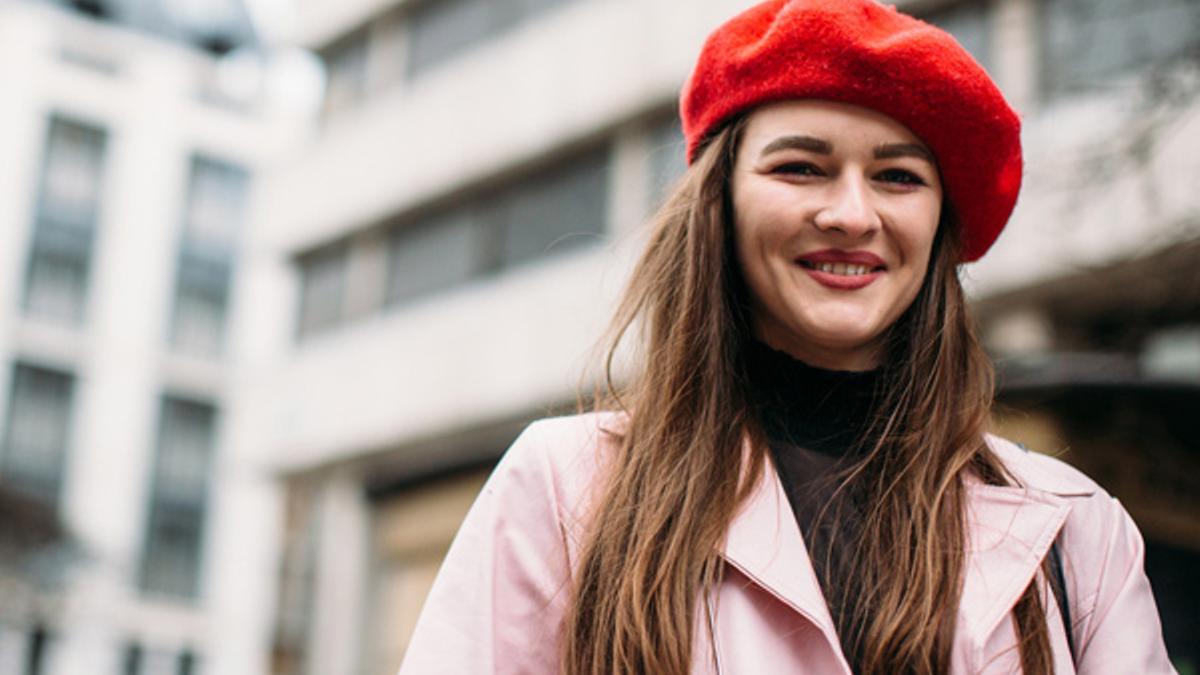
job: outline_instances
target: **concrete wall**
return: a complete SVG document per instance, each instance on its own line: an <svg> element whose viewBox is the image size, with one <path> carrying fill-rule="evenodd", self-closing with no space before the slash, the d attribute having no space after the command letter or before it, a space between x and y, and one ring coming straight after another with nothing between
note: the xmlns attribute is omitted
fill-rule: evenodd
<svg viewBox="0 0 1200 675"><path fill-rule="evenodd" d="M12 362L29 360L62 368L75 376L74 403L62 501L63 518L84 554L63 594L61 612L48 620L54 639L45 674L118 673L124 646L135 639L151 650L195 650L202 673L250 674L266 672L273 589L276 485L256 455L261 452L260 429L239 412L253 392L254 362L263 353L247 335L262 333L256 318L275 326L272 314L252 311L249 305L286 306L286 268L248 232L240 233L225 352L218 360L174 355L166 347L190 158L197 151L256 171L275 159L298 128L291 120L265 120L253 101L243 112L201 101L215 79L216 62L191 50L43 6L20 2L0 5L0 180L0 398L7 398ZM36 192L48 117L55 112L103 127L108 135L85 321L76 328L22 316L20 296L34 222ZM137 572L145 528L160 398L165 393L195 395L214 403L219 411L219 430L204 538L200 600L192 604L150 599L136 590ZM93 58L102 68L85 67L62 56L64 51Z"/></svg>

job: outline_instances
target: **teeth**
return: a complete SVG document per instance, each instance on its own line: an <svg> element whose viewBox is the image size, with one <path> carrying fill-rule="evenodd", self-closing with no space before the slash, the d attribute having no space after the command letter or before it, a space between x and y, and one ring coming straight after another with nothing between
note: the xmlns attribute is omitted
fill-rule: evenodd
<svg viewBox="0 0 1200 675"><path fill-rule="evenodd" d="M858 265L842 263L817 263L814 268L825 273L829 273L844 276L856 276L868 274L870 271L869 267L865 265Z"/></svg>

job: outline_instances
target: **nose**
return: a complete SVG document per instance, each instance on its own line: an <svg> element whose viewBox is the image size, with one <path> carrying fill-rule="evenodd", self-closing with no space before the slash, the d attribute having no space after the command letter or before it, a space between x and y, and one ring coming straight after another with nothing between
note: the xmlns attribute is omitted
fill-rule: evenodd
<svg viewBox="0 0 1200 675"><path fill-rule="evenodd" d="M855 238L861 237L879 228L882 224L879 215L873 206L868 184L865 177L846 173L842 175L831 186L827 202L814 217L814 223L818 229L825 231L834 230Z"/></svg>

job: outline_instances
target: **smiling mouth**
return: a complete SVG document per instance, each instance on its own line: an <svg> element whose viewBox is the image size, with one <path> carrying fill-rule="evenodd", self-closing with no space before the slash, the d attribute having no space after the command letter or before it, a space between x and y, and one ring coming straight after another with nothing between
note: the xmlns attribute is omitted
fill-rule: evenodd
<svg viewBox="0 0 1200 675"><path fill-rule="evenodd" d="M841 276L864 276L879 271L883 271L885 267L873 267L868 265L848 263L836 263L824 262L816 263L805 260L800 260L799 263L804 268L830 274Z"/></svg>

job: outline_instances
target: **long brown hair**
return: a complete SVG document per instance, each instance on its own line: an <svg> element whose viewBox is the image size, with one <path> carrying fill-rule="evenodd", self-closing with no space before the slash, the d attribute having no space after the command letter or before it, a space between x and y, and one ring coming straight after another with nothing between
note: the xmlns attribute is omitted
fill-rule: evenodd
<svg viewBox="0 0 1200 675"><path fill-rule="evenodd" d="M748 394L744 352L751 337L747 289L736 264L729 183L744 121L735 121L713 135L652 222L650 238L618 308L608 341L605 384L595 396L595 408L625 410L627 421L614 445L583 540L564 631L563 670L569 675L653 674L682 675L690 672L698 598L718 581L722 571L719 549L737 508L757 483L767 462L765 439ZM863 531L850 545L855 594L829 600L841 604L839 632L846 654L855 656L860 673L936 673L948 671L964 566L966 477L971 474L991 484L1011 482L984 442L993 385L991 366L975 335L957 274L958 244L949 208L944 210L928 273L917 299L890 331L881 375L885 384L872 427L864 436L862 457L841 476L843 486L857 486L865 507ZM1039 675L1052 673L1047 626L1035 587L1031 584L1014 611L1024 672ZM626 386L616 386L612 371L621 343L636 331L641 352ZM825 515L836 514L843 501L837 498Z"/></svg>

